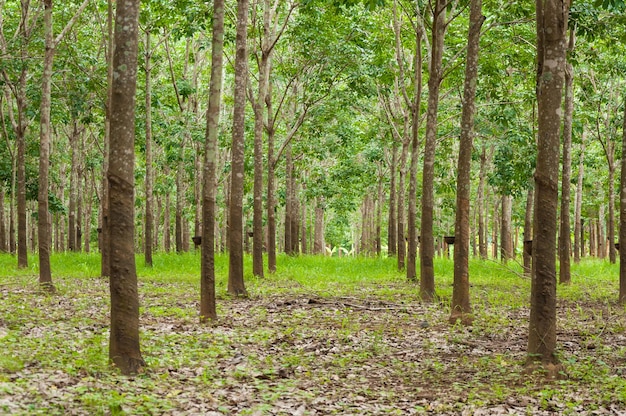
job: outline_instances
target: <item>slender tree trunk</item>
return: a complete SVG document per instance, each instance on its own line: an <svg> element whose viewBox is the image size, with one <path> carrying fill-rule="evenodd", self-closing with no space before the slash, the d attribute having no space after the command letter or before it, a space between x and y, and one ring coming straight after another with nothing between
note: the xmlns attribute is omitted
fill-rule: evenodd
<svg viewBox="0 0 626 416"><path fill-rule="evenodd" d="M171 203L170 194L166 193L165 197L164 220L163 219L164 227L163 235L164 245L164 249L166 253L169 253L171 249L171 229L170 222L171 212L170 214L171 208Z"/></svg>
<svg viewBox="0 0 626 416"><path fill-rule="evenodd" d="M471 313L469 290L470 211L471 183L471 158L473 147L473 135L475 108L475 99L478 69L480 31L485 18L482 14L482 0L472 0L470 4L470 19L468 33L468 47L465 71L464 92L462 104L460 145L457 168L457 188L456 207L454 253L454 280L450 322L455 324L458 320L468 325L471 321L467 315Z"/></svg>
<svg viewBox="0 0 626 416"><path fill-rule="evenodd" d="M213 9L213 25L211 75L209 90L209 102L206 114L207 121L206 128L205 154L203 194L201 282L200 320L213 320L217 319L215 287L215 229L216 221L215 216L217 181L217 161L219 121L221 100L223 60L224 24L225 11L224 6L224 0L214 0Z"/></svg>
<svg viewBox="0 0 626 416"><path fill-rule="evenodd" d="M244 146L246 91L247 69L247 42L248 0L237 0L237 21L235 75L232 141L231 181L229 211L229 269L228 292L236 296L247 296L243 275L243 196L244 174Z"/></svg>
<svg viewBox="0 0 626 416"><path fill-rule="evenodd" d="M403 137L402 149L399 164L399 176L397 194L397 206L396 210L397 222L396 234L397 240L397 262L398 270L405 270L406 250L407 243L405 231L406 229L405 217L406 185L406 178L407 168L406 166L408 155L410 139Z"/></svg>
<svg viewBox="0 0 626 416"><path fill-rule="evenodd" d="M570 0L537 0L537 64L538 143L537 165L535 175L536 201L535 199L533 250L533 275L531 289L531 306L529 326L528 353L528 363L531 369L535 363L541 363L550 376L557 377L559 368L554 366L558 361L555 354L556 344L556 245L560 135L562 92L566 60L567 27Z"/></svg>
<svg viewBox="0 0 626 416"><path fill-rule="evenodd" d="M4 185L0 184L0 253L6 253L8 248L6 231L6 227L5 220L6 222L5 211L5 197L6 197Z"/></svg>
<svg viewBox="0 0 626 416"><path fill-rule="evenodd" d="M105 121L104 151L103 172L107 172L109 168L110 157L109 153L111 136L111 107L112 95L113 73L113 57L115 48L113 30L113 0L108 0L107 17L108 38L107 57L108 64L107 79L107 95ZM108 177L105 173L102 177L102 198L101 215L102 219L101 230L101 243L100 247L101 253L101 277L110 277L110 254L109 249L110 245L109 210L109 188Z"/></svg>
<svg viewBox="0 0 626 416"><path fill-rule="evenodd" d="M302 213L301 218L301 224L300 222L301 228L301 254L307 254L307 206L306 201L302 201L301 204L302 205L301 210Z"/></svg>
<svg viewBox="0 0 626 416"><path fill-rule="evenodd" d="M524 225L523 240L523 267L525 275L530 276L532 271L532 257L531 252L529 253L527 249L527 244L532 244L533 233L532 226L533 213L534 199L534 187L529 187L527 194L525 216Z"/></svg>
<svg viewBox="0 0 626 416"><path fill-rule="evenodd" d="M615 264L616 260L615 237L615 188L615 162L612 158L609 168L609 188L608 192L609 200L609 210L607 224L607 234L608 248L609 259L611 264Z"/></svg>
<svg viewBox="0 0 626 416"><path fill-rule="evenodd" d="M44 16L45 50L42 83L42 94L40 108L39 184L38 197L38 230L39 252L39 283L41 287L54 293L55 289L52 282L50 262L51 226L48 204L49 173L51 142L51 86L53 63L55 48L53 34L52 9L52 0L44 0Z"/></svg>
<svg viewBox="0 0 626 416"><path fill-rule="evenodd" d="M323 206L324 202L322 197L318 197L315 208L315 214L314 237L314 254L325 254L324 239L324 210Z"/></svg>
<svg viewBox="0 0 626 416"><path fill-rule="evenodd" d="M416 223L417 217L417 176L419 153L419 126L422 89L422 78L421 31L416 31L416 38L414 68L414 84L416 90L411 111L412 119L411 157L409 187L408 228L408 242L407 279L410 281L417 281L416 263L417 261L417 227Z"/></svg>
<svg viewBox="0 0 626 416"><path fill-rule="evenodd" d="M581 142L582 140L579 159L576 192L575 198L574 217L574 262L577 264L584 255L584 238L583 240L584 230L581 216L582 208L583 181L584 175L584 164L585 142L585 132L583 131Z"/></svg>
<svg viewBox="0 0 626 416"><path fill-rule="evenodd" d="M133 239L134 235L134 160L135 103L137 63L139 0L117 0L117 7L115 25L115 50L113 60L113 66L115 74L112 85L111 116L111 155L109 168L107 174L110 187L109 199L110 217L110 261L111 323L109 353L110 360L126 375L138 373L146 365L140 353L139 332L139 303Z"/></svg>
<svg viewBox="0 0 626 416"><path fill-rule="evenodd" d="M185 139L182 143L179 154L179 160L176 175L176 193L175 216L175 244L176 252L180 253L184 251L183 244L183 227L185 226L184 222L186 222L183 217L183 207L185 200L185 193L186 187L184 179L185 160L184 157Z"/></svg>
<svg viewBox="0 0 626 416"><path fill-rule="evenodd" d="M626 155L626 106L624 109L623 125L622 148L621 168L620 187L620 220L619 237L620 249L619 253L620 259L620 264L619 268L620 272L619 287L620 287L618 300L620 304L626 303L626 157L623 156Z"/></svg>
<svg viewBox="0 0 626 416"><path fill-rule="evenodd" d="M269 273L274 273L276 269L276 209L274 193L275 192L274 155L274 136L273 122L274 124L271 96L271 86L269 87L266 103L268 114L268 157L267 180L267 239L268 269Z"/></svg>
<svg viewBox="0 0 626 416"><path fill-rule="evenodd" d="M442 77L442 58L444 46L444 38L446 26L446 14L447 0L435 0L434 5L431 50L431 59L428 100L424 157L422 181L422 204L420 264L420 295L424 301L433 301L435 294L434 271L433 259L434 255L433 219L434 199L434 167L437 136L437 118L440 84Z"/></svg>
<svg viewBox="0 0 626 416"><path fill-rule="evenodd" d="M390 182L388 222L388 256L393 258L397 253L397 234L396 201L397 196L396 196L397 158L397 147L394 142L391 151Z"/></svg>
<svg viewBox="0 0 626 416"><path fill-rule="evenodd" d="M479 256L482 260L486 260L488 256L486 221L485 215L486 211L485 196L486 168L487 157L486 152L486 147L483 145L480 159L479 182L477 193L478 219Z"/></svg>
<svg viewBox="0 0 626 416"><path fill-rule="evenodd" d="M382 176L383 175L379 176L377 193L376 216L376 220L375 243L376 254L379 258L382 253L381 237L382 219L382 213L384 200L383 185L383 180Z"/></svg>
<svg viewBox="0 0 626 416"><path fill-rule="evenodd" d="M597 221L593 219L590 219L589 224L589 252L590 256L594 257L598 256L597 245Z"/></svg>
<svg viewBox="0 0 626 416"><path fill-rule="evenodd" d="M144 260L147 267L153 267L153 230L154 226L153 207L154 190L153 183L152 127L151 106L152 99L151 58L152 54L151 41L151 32L146 29L145 36L145 91L145 130L145 157L146 161L145 182L145 216L144 233L145 237L144 246Z"/></svg>
<svg viewBox="0 0 626 416"><path fill-rule="evenodd" d="M570 261L571 252L570 205L571 158L572 136L573 106L573 66L568 62L565 69L565 105L563 129L563 143L561 193L561 205L559 239L559 283L566 284L571 282Z"/></svg>
<svg viewBox="0 0 626 416"><path fill-rule="evenodd" d="M500 253L502 262L504 263L513 258L512 251L513 253L512 240L512 197L509 195L504 195L501 199L502 208L501 209L501 222Z"/></svg>
<svg viewBox="0 0 626 416"><path fill-rule="evenodd" d="M597 231L596 235L596 239L597 255L600 259L606 258L606 236L604 226L605 216L605 206L601 203L598 210L598 218L596 224ZM610 173L609 171L609 176L611 176Z"/></svg>

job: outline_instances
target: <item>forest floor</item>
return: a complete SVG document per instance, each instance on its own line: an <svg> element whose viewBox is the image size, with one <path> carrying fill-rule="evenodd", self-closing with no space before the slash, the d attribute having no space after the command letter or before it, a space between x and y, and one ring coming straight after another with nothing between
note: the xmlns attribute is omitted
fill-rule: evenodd
<svg viewBox="0 0 626 416"><path fill-rule="evenodd" d="M583 415L626 414L626 311L612 300L617 297L616 267L595 261L575 270L574 284L559 289L558 350L566 372L562 380L547 380L539 374L525 374L529 283L513 266L505 267L492 262L472 262L474 323L471 327L448 325L452 262L441 258L436 264L439 302L422 304L417 297L418 288L395 270L393 260L300 258L285 259L277 274L260 280L248 276L249 299L230 299L225 295L223 277L218 280L219 320L210 325L198 324L198 278L193 265L182 267L183 262L197 262L199 256L186 255L165 266L168 272L151 271L140 277L142 350L147 367L144 373L127 379L107 364L109 306L107 281L98 277L92 258L63 258L69 264L67 275L54 277L57 295L40 293L33 271L0 277L0 414L91 415L384 415L439 414L462 415Z"/></svg>

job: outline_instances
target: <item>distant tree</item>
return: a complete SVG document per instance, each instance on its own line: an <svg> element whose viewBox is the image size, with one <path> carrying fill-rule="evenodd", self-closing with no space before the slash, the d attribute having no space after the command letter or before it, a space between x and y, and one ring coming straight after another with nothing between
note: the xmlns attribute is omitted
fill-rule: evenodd
<svg viewBox="0 0 626 416"><path fill-rule="evenodd" d="M562 92L566 61L567 37L567 29L570 1L538 0L536 10L537 32L537 84L536 89L538 108L538 143L537 166L535 174L535 184L536 194L534 216L533 257L531 293L531 304L528 345L528 363L530 370L539 364L553 377L558 375L558 360L555 354L556 344L556 249L560 132L562 100Z"/></svg>
<svg viewBox="0 0 626 416"><path fill-rule="evenodd" d="M139 0L118 0L115 18L115 47L113 59L113 73L111 103L111 126L110 159L107 175L109 186L110 270L111 319L109 358L125 375L135 374L141 371L145 364L140 352L139 333L139 302L134 251L134 190L135 99L137 72Z"/></svg>

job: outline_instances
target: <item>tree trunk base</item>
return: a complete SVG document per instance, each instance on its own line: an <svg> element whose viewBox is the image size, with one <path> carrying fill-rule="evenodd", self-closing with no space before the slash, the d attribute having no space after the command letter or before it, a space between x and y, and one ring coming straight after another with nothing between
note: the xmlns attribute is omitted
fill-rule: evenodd
<svg viewBox="0 0 626 416"><path fill-rule="evenodd" d="M41 291L46 293L47 294L55 294L57 293L57 289L56 288L52 282L43 282L45 283L40 283L40 287Z"/></svg>
<svg viewBox="0 0 626 416"><path fill-rule="evenodd" d="M558 363L545 362L537 361L531 358L529 358L524 369L523 374L530 375L538 375L547 380L564 380L568 379L568 376L563 365Z"/></svg>
<svg viewBox="0 0 626 416"><path fill-rule="evenodd" d="M467 313L458 311L454 311L449 318L448 321L451 325L455 325L459 323L464 326L472 326L474 319L474 318L471 313Z"/></svg>
<svg viewBox="0 0 626 416"><path fill-rule="evenodd" d="M143 372L146 365L144 361L141 357L138 358L134 357L123 357L119 356L112 359L113 364L118 368L119 368L122 374L127 376L139 374Z"/></svg>

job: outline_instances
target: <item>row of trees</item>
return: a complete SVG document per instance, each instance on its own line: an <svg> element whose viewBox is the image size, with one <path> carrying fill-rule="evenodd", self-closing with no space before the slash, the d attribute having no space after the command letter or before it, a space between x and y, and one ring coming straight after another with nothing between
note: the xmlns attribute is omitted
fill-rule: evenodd
<svg viewBox="0 0 626 416"><path fill-rule="evenodd" d="M3 94L0 103L3 138L0 249L17 251L19 267L27 266L28 200L37 200L37 240L42 285L53 291L49 259L52 228L58 249L79 250L97 239L103 257L102 274L111 278L112 308L122 313L113 317L111 359L126 372L136 372L142 365L138 341L120 347L113 341L118 334L138 329L133 251L139 245L149 266L160 242L169 251L172 218L176 251L186 250L193 235L202 247L201 318L215 319L214 252L229 248L229 292L244 296L243 253L250 242L255 276L276 270L276 250L324 252L326 246L353 246L358 253L382 253L384 245L410 280L418 281L417 254L422 298L427 302L435 297L433 258L444 235L455 235L455 281L451 321L471 322L468 265L470 250L486 258L489 239L506 261L525 240L534 242L533 289L529 353L543 361L554 363L555 264L558 181L562 181L560 240L561 282L569 280L570 213L574 218L574 259L586 253L584 240L589 240L589 252L615 260L615 174L618 168L622 73L619 59L605 59L619 50L620 29L608 23L619 17L619 2L594 5L580 1L573 10L568 33L569 4L553 1L538 2L536 19L518 2L442 1L343 2L237 1L237 5L215 1L212 6L183 0L167 3L147 1L138 11L136 2L88 1L66 4L54 10L49 2L0 3ZM576 182L574 204L570 207L570 182ZM562 161L559 153L562 115L564 120ZM138 82L140 106L134 102L134 83ZM565 83L567 103L562 109L561 85ZM41 128L37 137L31 124L38 118ZM570 177L572 160L577 161L577 175ZM573 45L578 32L584 47ZM533 185L534 160L538 161Z"/></svg>

